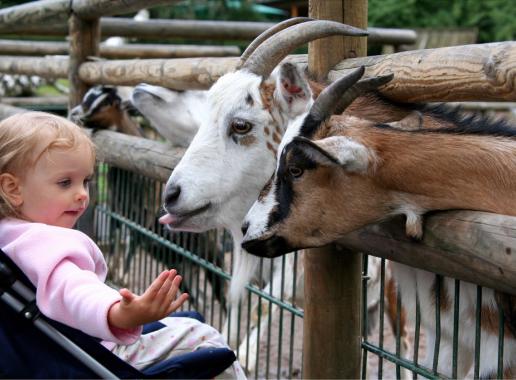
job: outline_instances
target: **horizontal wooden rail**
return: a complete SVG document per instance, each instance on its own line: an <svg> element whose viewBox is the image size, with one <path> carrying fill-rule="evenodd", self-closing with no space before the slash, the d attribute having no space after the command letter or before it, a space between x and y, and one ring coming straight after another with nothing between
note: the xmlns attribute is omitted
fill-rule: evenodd
<svg viewBox="0 0 516 380"><path fill-rule="evenodd" d="M366 76L395 73L394 79L380 90L384 95L394 100L418 102L429 101L516 101L516 42L501 42L497 43L470 45L414 51L380 56L348 59L339 63L329 74L330 80L334 80L346 74L353 67L366 66ZM238 57L220 58L209 58L126 60L87 62L81 65L79 72L80 79L90 84L133 85L144 82L180 90L189 89L207 89L222 75L236 68ZM40 75L49 78L67 78L68 61L64 58L43 58L4 56L0 61L0 72L14 74ZM306 66L307 59L306 55L295 55L286 59Z"/></svg>
<svg viewBox="0 0 516 380"><path fill-rule="evenodd" d="M338 242L345 248L367 253L405 264L413 267L430 271L516 295L516 217L473 211L450 211L434 213L425 218L424 236L422 242L415 242L405 235L403 219L399 218L376 225L371 225L349 234Z"/></svg>
<svg viewBox="0 0 516 380"><path fill-rule="evenodd" d="M168 144L106 130L101 130L94 133L91 129L86 129L96 146L98 159L109 164L125 169L140 173L150 178L164 182L167 181L173 169L178 163L184 154L185 148L173 147Z"/></svg>
<svg viewBox="0 0 516 380"><path fill-rule="evenodd" d="M89 19L97 18L105 16L130 13L146 7L171 4L177 2L177 0L76 0L72 1L68 0L41 0L1 9L0 12L0 33L12 33L19 30L23 32L24 27L36 28L46 25L54 25L62 23L65 25L69 17L72 12L82 18ZM63 35L68 34L67 30Z"/></svg>
<svg viewBox="0 0 516 380"><path fill-rule="evenodd" d="M109 46L101 43L100 48L100 56L104 58L115 59L148 58L176 58L199 57L214 57L239 56L241 52L239 46L187 45L155 44L127 44L120 46ZM53 41L47 42L36 41L12 40L0 39L0 54L26 56L65 55L69 55L69 43Z"/></svg>
<svg viewBox="0 0 516 380"><path fill-rule="evenodd" d="M114 36L129 37L141 39L162 39L167 38L223 40L252 40L275 23L266 22L226 21L194 20L178 20L156 19L137 21L132 19L104 17L100 19L101 35L105 37ZM30 24L24 23L17 25L0 25L0 34L13 34L59 36L68 35L68 27L66 23L53 22L42 24ZM370 34L368 38L369 43L380 44L414 44L417 37L415 30L403 29L379 28L367 28Z"/></svg>
<svg viewBox="0 0 516 380"><path fill-rule="evenodd" d="M20 107L25 107L30 108L30 107L46 105L55 106L66 106L68 102L68 97L63 95L64 96L44 96L4 97L0 97L0 103L13 106Z"/></svg>
<svg viewBox="0 0 516 380"><path fill-rule="evenodd" d="M516 101L516 41L495 43L468 45L411 51L387 55L348 59L339 63L329 74L330 80L334 80L354 68L361 66L366 66L366 76L395 73L394 79L382 88L382 93L395 100L407 102L446 101Z"/></svg>
<svg viewBox="0 0 516 380"><path fill-rule="evenodd" d="M0 73L11 74L36 75L49 79L68 78L68 69L69 63L67 58L55 56L56 57L37 57L7 56L0 56Z"/></svg>
<svg viewBox="0 0 516 380"><path fill-rule="evenodd" d="M344 75L353 67L366 66L366 75L370 76L391 73L395 74L394 79L381 90L384 95L394 100L418 102L429 101L516 101L516 42L503 42L499 43L469 45L391 54L382 56L349 59L339 63L329 75L330 80L334 80ZM79 74L82 80L89 84L98 83L121 85L133 85L143 82L181 90L191 88L207 88L223 74L236 68L237 58L200 59L170 60L92 62L81 65ZM288 57L292 61L306 66L306 55Z"/></svg>

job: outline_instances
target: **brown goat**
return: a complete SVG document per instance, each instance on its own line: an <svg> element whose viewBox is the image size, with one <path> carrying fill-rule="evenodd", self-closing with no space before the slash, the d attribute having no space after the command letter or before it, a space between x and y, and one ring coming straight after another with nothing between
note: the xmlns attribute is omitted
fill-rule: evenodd
<svg viewBox="0 0 516 380"><path fill-rule="evenodd" d="M339 103L350 103L353 99L339 100L341 94L332 84L324 101L322 93L308 115L282 142L283 149L277 169L266 190L248 213L243 228L246 233L243 246L249 253L272 257L297 249L325 245L360 227L399 214L405 214L407 235L422 237L422 215L429 210L470 209L516 216L516 128L502 121L493 122L476 115L464 116L459 112L442 107L422 108L406 115L405 119L389 125L347 115L329 116ZM417 296L420 300L422 324L426 330L428 353L426 365L430 365L433 354L433 340L436 336L435 323L431 316L435 315L435 293L438 288L441 296L441 348L439 352L438 371L450 377L453 329L453 293L454 280L446 278L441 281L428 272L393 263L394 274L401 291L404 306L409 310L415 307ZM492 376L497 371L499 297L509 297L483 288L481 316L480 376ZM462 282L460 300L458 378L466 376L473 366L476 286ZM507 315L505 321L503 374L514 374L516 367L516 336L514 332L514 315ZM420 115L431 115L427 121Z"/></svg>

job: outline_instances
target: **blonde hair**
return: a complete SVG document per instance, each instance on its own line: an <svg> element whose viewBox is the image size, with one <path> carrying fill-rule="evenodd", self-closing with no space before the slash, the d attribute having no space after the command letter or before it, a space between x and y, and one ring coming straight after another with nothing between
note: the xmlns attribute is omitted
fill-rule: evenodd
<svg viewBox="0 0 516 380"><path fill-rule="evenodd" d="M28 168L33 167L42 155L54 149L71 149L83 144L90 148L93 163L95 159L95 151L94 144L82 129L72 122L62 117L43 112L23 112L9 117L0 122L0 174L9 173L19 176ZM16 211L0 188L0 219L9 216L17 216Z"/></svg>

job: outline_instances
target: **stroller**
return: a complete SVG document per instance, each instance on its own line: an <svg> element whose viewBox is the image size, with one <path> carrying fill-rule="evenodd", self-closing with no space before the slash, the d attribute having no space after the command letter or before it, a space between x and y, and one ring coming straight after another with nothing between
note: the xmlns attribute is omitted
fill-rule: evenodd
<svg viewBox="0 0 516 380"><path fill-rule="evenodd" d="M0 378L102 378L106 379L127 378L156 378L183 379L212 378L220 374L233 363L236 358L232 350L225 348L205 348L189 353L179 355L140 371L123 361L100 344L99 340L77 330L47 318L40 313L35 303L35 289L27 278L4 252L0 252ZM171 316L192 317L204 322L202 316L195 312L179 312ZM143 334L156 330L164 326L159 321L144 326Z"/></svg>

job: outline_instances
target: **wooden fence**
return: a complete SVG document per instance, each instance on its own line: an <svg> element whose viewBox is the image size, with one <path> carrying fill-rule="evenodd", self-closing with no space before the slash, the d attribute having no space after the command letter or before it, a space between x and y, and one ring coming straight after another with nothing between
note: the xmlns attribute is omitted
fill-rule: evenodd
<svg viewBox="0 0 516 380"><path fill-rule="evenodd" d="M209 35L210 39L252 38L269 26L263 23L232 23L154 20L142 23L101 17L108 15L121 14L161 4L172 4L176 1L110 0L62 0L58 1L38 1L11 8L0 10L0 34L16 33L57 35L70 34L69 57L1 56L0 73L38 75L48 78L70 78L71 84L69 107L78 104L89 85L97 84L132 85L145 82L175 89L207 88L223 74L235 69L238 59L233 57L88 61L89 57L101 55L100 36L113 35L147 37L183 37L202 38ZM321 42L312 44L308 55L295 55L287 57L289 61L309 66L311 71L321 77L327 73L332 82L354 67L366 66L366 76L395 73L394 80L381 89L384 96L401 101L516 101L516 41L411 51L379 56L342 59L352 49L364 55L364 46L350 46L354 43L346 39L341 51L323 62L310 61L310 57L328 57ZM464 211L437 213L425 222L425 239L418 243L405 238L399 219L371 226L350 234L339 243L351 252L369 252L378 256L516 295L516 217ZM100 131L91 136L99 150L99 157L107 163L142 173L149 177L165 181L185 150L157 142L107 131ZM333 350L340 344L334 336L332 344L323 341L342 328L340 315L330 321L319 318L306 318L305 326L304 376L308 378L358 377L360 373L360 321L346 324L358 344L346 352L349 361L337 360ZM346 0L331 2L312 0L310 6L313 17L333 19L364 27L367 2ZM338 255L328 255L323 259L319 251L317 255L308 255L309 265L316 261L333 271L340 267L338 277L352 277L352 283L346 283L346 298L356 300L360 282L356 256L350 269L344 269ZM408 32L372 29L371 40L408 43L414 40ZM305 315L317 315L317 299L321 294L311 294L310 286L304 286L307 292ZM333 286L330 277L319 272L307 280L309 285ZM459 238L466 233L491 243L479 249L471 240ZM346 314L360 315L359 300L351 309L348 304L335 305L339 310L350 309ZM20 111L10 106L1 106L0 116Z"/></svg>

